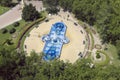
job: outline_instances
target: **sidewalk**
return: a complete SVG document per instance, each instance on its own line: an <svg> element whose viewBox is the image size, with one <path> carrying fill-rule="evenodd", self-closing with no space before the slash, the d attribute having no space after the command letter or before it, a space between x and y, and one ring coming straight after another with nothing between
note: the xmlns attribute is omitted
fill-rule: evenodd
<svg viewBox="0 0 120 80"><path fill-rule="evenodd" d="M9 10L9 11L4 14L0 16L0 29L1 29L17 21L21 20L21 18L22 10L20 10L21 6L19 3L18 5L17 5L13 8Z"/></svg>
<svg viewBox="0 0 120 80"><path fill-rule="evenodd" d="M19 4L17 5L13 8L9 10L9 11L4 14L0 16L0 29L4 28L9 25L13 23L22 19L21 17L22 13L22 6L23 5ZM34 4L32 5L36 7L36 8L39 12L45 9L43 7L42 1L30 1L28 2L27 0L27 4L31 4L29 3Z"/></svg>

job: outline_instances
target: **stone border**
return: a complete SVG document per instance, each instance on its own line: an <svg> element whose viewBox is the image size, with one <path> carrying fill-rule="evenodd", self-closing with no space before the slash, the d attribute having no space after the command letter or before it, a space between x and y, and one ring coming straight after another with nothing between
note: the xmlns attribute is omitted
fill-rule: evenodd
<svg viewBox="0 0 120 80"><path fill-rule="evenodd" d="M95 48L98 49L102 49L102 46L98 44L95 44Z"/></svg>

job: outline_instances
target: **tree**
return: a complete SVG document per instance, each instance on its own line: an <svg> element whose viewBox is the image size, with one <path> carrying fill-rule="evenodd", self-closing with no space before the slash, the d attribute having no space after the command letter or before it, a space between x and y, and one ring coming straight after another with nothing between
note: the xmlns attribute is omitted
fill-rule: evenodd
<svg viewBox="0 0 120 80"><path fill-rule="evenodd" d="M72 0L60 0L59 3L60 7L61 5L64 10L72 11L72 5L74 1Z"/></svg>
<svg viewBox="0 0 120 80"><path fill-rule="evenodd" d="M33 21L39 18L40 16L39 12L37 11L35 7L31 4L27 5L26 4L22 11L22 18L26 21Z"/></svg>
<svg viewBox="0 0 120 80"><path fill-rule="evenodd" d="M101 42L106 43L111 43L115 45L116 40L119 40L120 38L120 21L119 23L120 19L120 7L119 3L120 4L119 0L114 1L110 0L103 1L99 0L73 0L75 1L71 0L60 0L59 2L60 6L66 10L72 10L73 14L74 13L76 18L85 22L88 23L88 24L93 26L93 25L97 26L98 29L101 35L101 38L104 40ZM99 5L100 4L102 5Z"/></svg>
<svg viewBox="0 0 120 80"><path fill-rule="evenodd" d="M100 59L99 58L101 57L99 52L96 53L96 58Z"/></svg>
<svg viewBox="0 0 120 80"><path fill-rule="evenodd" d="M10 51L3 48L4 49L0 50L0 75L3 79L4 80L14 80L16 75L17 78L18 75L20 66L23 66L24 64L25 59L25 55L21 53L17 53L16 51Z"/></svg>
<svg viewBox="0 0 120 80"><path fill-rule="evenodd" d="M120 40L118 40L116 41L116 45L118 56L119 60L120 58Z"/></svg>
<svg viewBox="0 0 120 80"><path fill-rule="evenodd" d="M12 0L0 0L0 3L1 5L10 7L12 3Z"/></svg>
<svg viewBox="0 0 120 80"><path fill-rule="evenodd" d="M22 0L17 0L19 4L19 2Z"/></svg>
<svg viewBox="0 0 120 80"><path fill-rule="evenodd" d="M38 79L43 80L113 80L119 80L120 72L120 68L119 66L117 67L113 65L109 65L103 68L102 66L97 66L91 69L89 63L92 62L88 59L81 59L76 62L73 64L66 62L65 64L64 62L59 60L55 60L47 62L42 60L41 58L41 54L40 57L37 53L33 52L32 52L30 56L25 56L25 53L23 52L19 53L15 51L10 51L3 48L4 49L0 49L0 78L2 78L4 80L40 80Z"/></svg>
<svg viewBox="0 0 120 80"><path fill-rule="evenodd" d="M59 13L59 9L55 7L51 7L46 9L49 13L53 14L57 14L58 11Z"/></svg>
<svg viewBox="0 0 120 80"><path fill-rule="evenodd" d="M46 7L53 7L54 5L54 7L58 6L59 2L59 0L43 0L43 4L44 3Z"/></svg>
<svg viewBox="0 0 120 80"><path fill-rule="evenodd" d="M43 2L45 6L47 11L52 14L57 14L59 11L58 7L59 1L60 0L43 0Z"/></svg>

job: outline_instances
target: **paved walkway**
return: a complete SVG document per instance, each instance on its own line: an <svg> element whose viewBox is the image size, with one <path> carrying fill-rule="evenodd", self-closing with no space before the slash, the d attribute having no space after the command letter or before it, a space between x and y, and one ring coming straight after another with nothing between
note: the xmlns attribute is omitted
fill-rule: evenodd
<svg viewBox="0 0 120 80"><path fill-rule="evenodd" d="M20 10L20 6L22 6L18 4L18 5L13 8L4 14L0 16L0 29L1 29L15 22L20 20L21 18L22 10Z"/></svg>
<svg viewBox="0 0 120 80"><path fill-rule="evenodd" d="M45 9L43 6L43 5L42 1L24 1L28 4L30 4L30 3L34 5L32 6L35 6L38 12L39 10L39 12Z"/></svg>
<svg viewBox="0 0 120 80"><path fill-rule="evenodd" d="M22 5L19 4L17 5L13 8L4 14L0 16L0 29L1 29L17 21L21 20L22 9ZM34 6L35 6L38 11L44 10L43 6L42 1L30 1L28 2L27 3L27 4L32 3L33 5Z"/></svg>

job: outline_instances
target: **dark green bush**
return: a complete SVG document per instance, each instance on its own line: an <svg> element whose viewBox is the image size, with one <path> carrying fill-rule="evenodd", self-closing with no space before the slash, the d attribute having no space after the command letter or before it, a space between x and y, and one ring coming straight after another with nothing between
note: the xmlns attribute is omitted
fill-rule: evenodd
<svg viewBox="0 0 120 80"><path fill-rule="evenodd" d="M19 22L15 22L13 25L15 27L17 27L21 24Z"/></svg>
<svg viewBox="0 0 120 80"><path fill-rule="evenodd" d="M22 19L24 19L26 21L33 21L39 18L40 18L40 14L39 13L36 9L32 4L28 4L30 5L27 5L23 8L22 13Z"/></svg>
<svg viewBox="0 0 120 80"><path fill-rule="evenodd" d="M14 28L13 28L8 32L11 34L15 33L16 29Z"/></svg>
<svg viewBox="0 0 120 80"><path fill-rule="evenodd" d="M6 42L8 45L12 45L13 44L12 39L7 39Z"/></svg>
<svg viewBox="0 0 120 80"><path fill-rule="evenodd" d="M96 58L99 59L101 57L99 52L96 53Z"/></svg>
<svg viewBox="0 0 120 80"><path fill-rule="evenodd" d="M5 28L3 29L2 30L2 34L4 34L8 32L9 31Z"/></svg>

